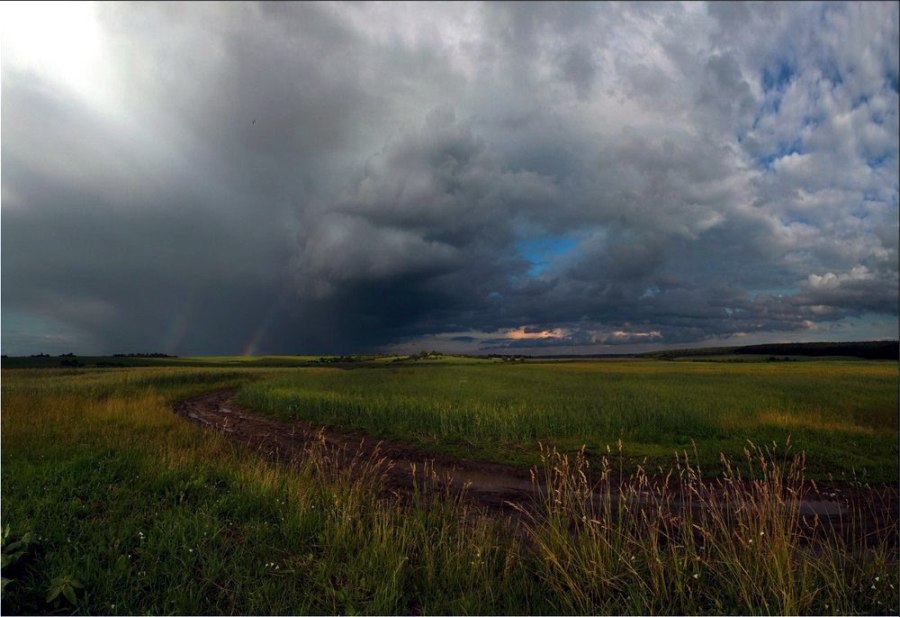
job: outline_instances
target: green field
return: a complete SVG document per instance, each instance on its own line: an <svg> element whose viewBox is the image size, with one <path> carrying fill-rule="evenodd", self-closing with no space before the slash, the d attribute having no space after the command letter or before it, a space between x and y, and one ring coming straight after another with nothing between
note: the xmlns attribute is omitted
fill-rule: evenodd
<svg viewBox="0 0 900 617"><path fill-rule="evenodd" d="M628 361L507 363L446 360L353 362L337 367L252 368L241 358L197 359L215 367L5 369L2 374L2 447L3 613L12 614L550 613L788 613L890 613L900 601L895 526L870 539L826 535L810 547L789 524L793 505L772 498L781 479L794 477L782 468L763 482L764 493L734 494L742 517L727 527L714 503L695 519L675 516L665 508L637 517L608 502L584 503L578 461L553 453L543 463L559 490L535 515L515 523L421 489L411 504L378 497L379 469L375 461L321 473L329 457L312 450L307 464L287 469L173 414L172 401L219 387L243 385L241 396L251 407L284 417L296 416L413 440L427 448L470 451L494 460L537 461L537 440L573 449L582 443L598 450L621 438L627 455L652 454L664 465L670 451L696 440L698 452L710 458L713 449L790 436L817 469L851 470L893 481L897 462L897 363L835 362L716 364ZM681 479L690 491L693 470Z"/></svg>
<svg viewBox="0 0 900 617"><path fill-rule="evenodd" d="M669 465L676 451L697 449L701 463L717 467L720 452L739 459L748 442L784 444L790 437L795 449L808 452L808 473L816 478L848 477L854 474L871 481L897 481L898 395L898 363L871 361L742 362L738 363L665 362L649 360L538 361L509 364L458 364L451 360L441 364L390 365L368 368L293 371L244 387L238 399L243 404L285 420L302 418L344 429L360 430L378 437L411 440L432 451L460 453L487 460L528 464L537 463L538 441L572 451L583 445L598 452L622 440L626 454L637 460L650 457L654 465Z"/></svg>

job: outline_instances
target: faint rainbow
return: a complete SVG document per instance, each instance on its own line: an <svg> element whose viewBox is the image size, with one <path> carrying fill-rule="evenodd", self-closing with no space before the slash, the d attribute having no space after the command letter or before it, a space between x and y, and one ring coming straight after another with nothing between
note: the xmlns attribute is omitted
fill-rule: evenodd
<svg viewBox="0 0 900 617"><path fill-rule="evenodd" d="M270 304L265 314L251 336L247 343L243 346L242 355L255 355L258 345L267 333L274 319L275 314L282 306L287 296L287 288L283 288L274 302Z"/></svg>
<svg viewBox="0 0 900 617"><path fill-rule="evenodd" d="M177 352L188 330L191 315L193 312L195 302L193 296L184 302L181 308L170 322L166 333L163 339L162 347L164 352L169 354Z"/></svg>

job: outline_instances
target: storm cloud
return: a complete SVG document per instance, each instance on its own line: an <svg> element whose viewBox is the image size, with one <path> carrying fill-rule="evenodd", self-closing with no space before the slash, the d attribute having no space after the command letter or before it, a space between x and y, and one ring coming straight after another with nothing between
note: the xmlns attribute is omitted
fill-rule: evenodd
<svg viewBox="0 0 900 617"><path fill-rule="evenodd" d="M4 353L68 352L269 353L439 349L475 352L594 353L687 344L898 337L898 8L896 3L716 3L609 4L129 3L4 6L2 47L2 342Z"/></svg>

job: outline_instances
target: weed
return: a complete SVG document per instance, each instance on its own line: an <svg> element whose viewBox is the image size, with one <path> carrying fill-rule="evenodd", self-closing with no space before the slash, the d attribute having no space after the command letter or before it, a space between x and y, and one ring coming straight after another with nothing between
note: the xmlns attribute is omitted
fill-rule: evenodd
<svg viewBox="0 0 900 617"><path fill-rule="evenodd" d="M14 581L6 576L8 573L11 577L11 572L22 558L30 551L33 538L31 532L26 532L16 540L11 534L10 524L6 524L2 529L2 553L0 553L0 567L5 575L0 578L0 592L5 591L7 585Z"/></svg>

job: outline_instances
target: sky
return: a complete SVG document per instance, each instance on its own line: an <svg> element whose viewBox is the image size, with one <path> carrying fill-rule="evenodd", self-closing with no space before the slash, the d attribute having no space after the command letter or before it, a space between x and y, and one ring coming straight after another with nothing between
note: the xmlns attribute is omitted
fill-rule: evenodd
<svg viewBox="0 0 900 617"><path fill-rule="evenodd" d="M666 347L898 338L898 3L309 3L67 3L5 3L0 10L0 134L2 350L4 354L161 352L175 354L411 352L570 354L623 353Z"/></svg>

